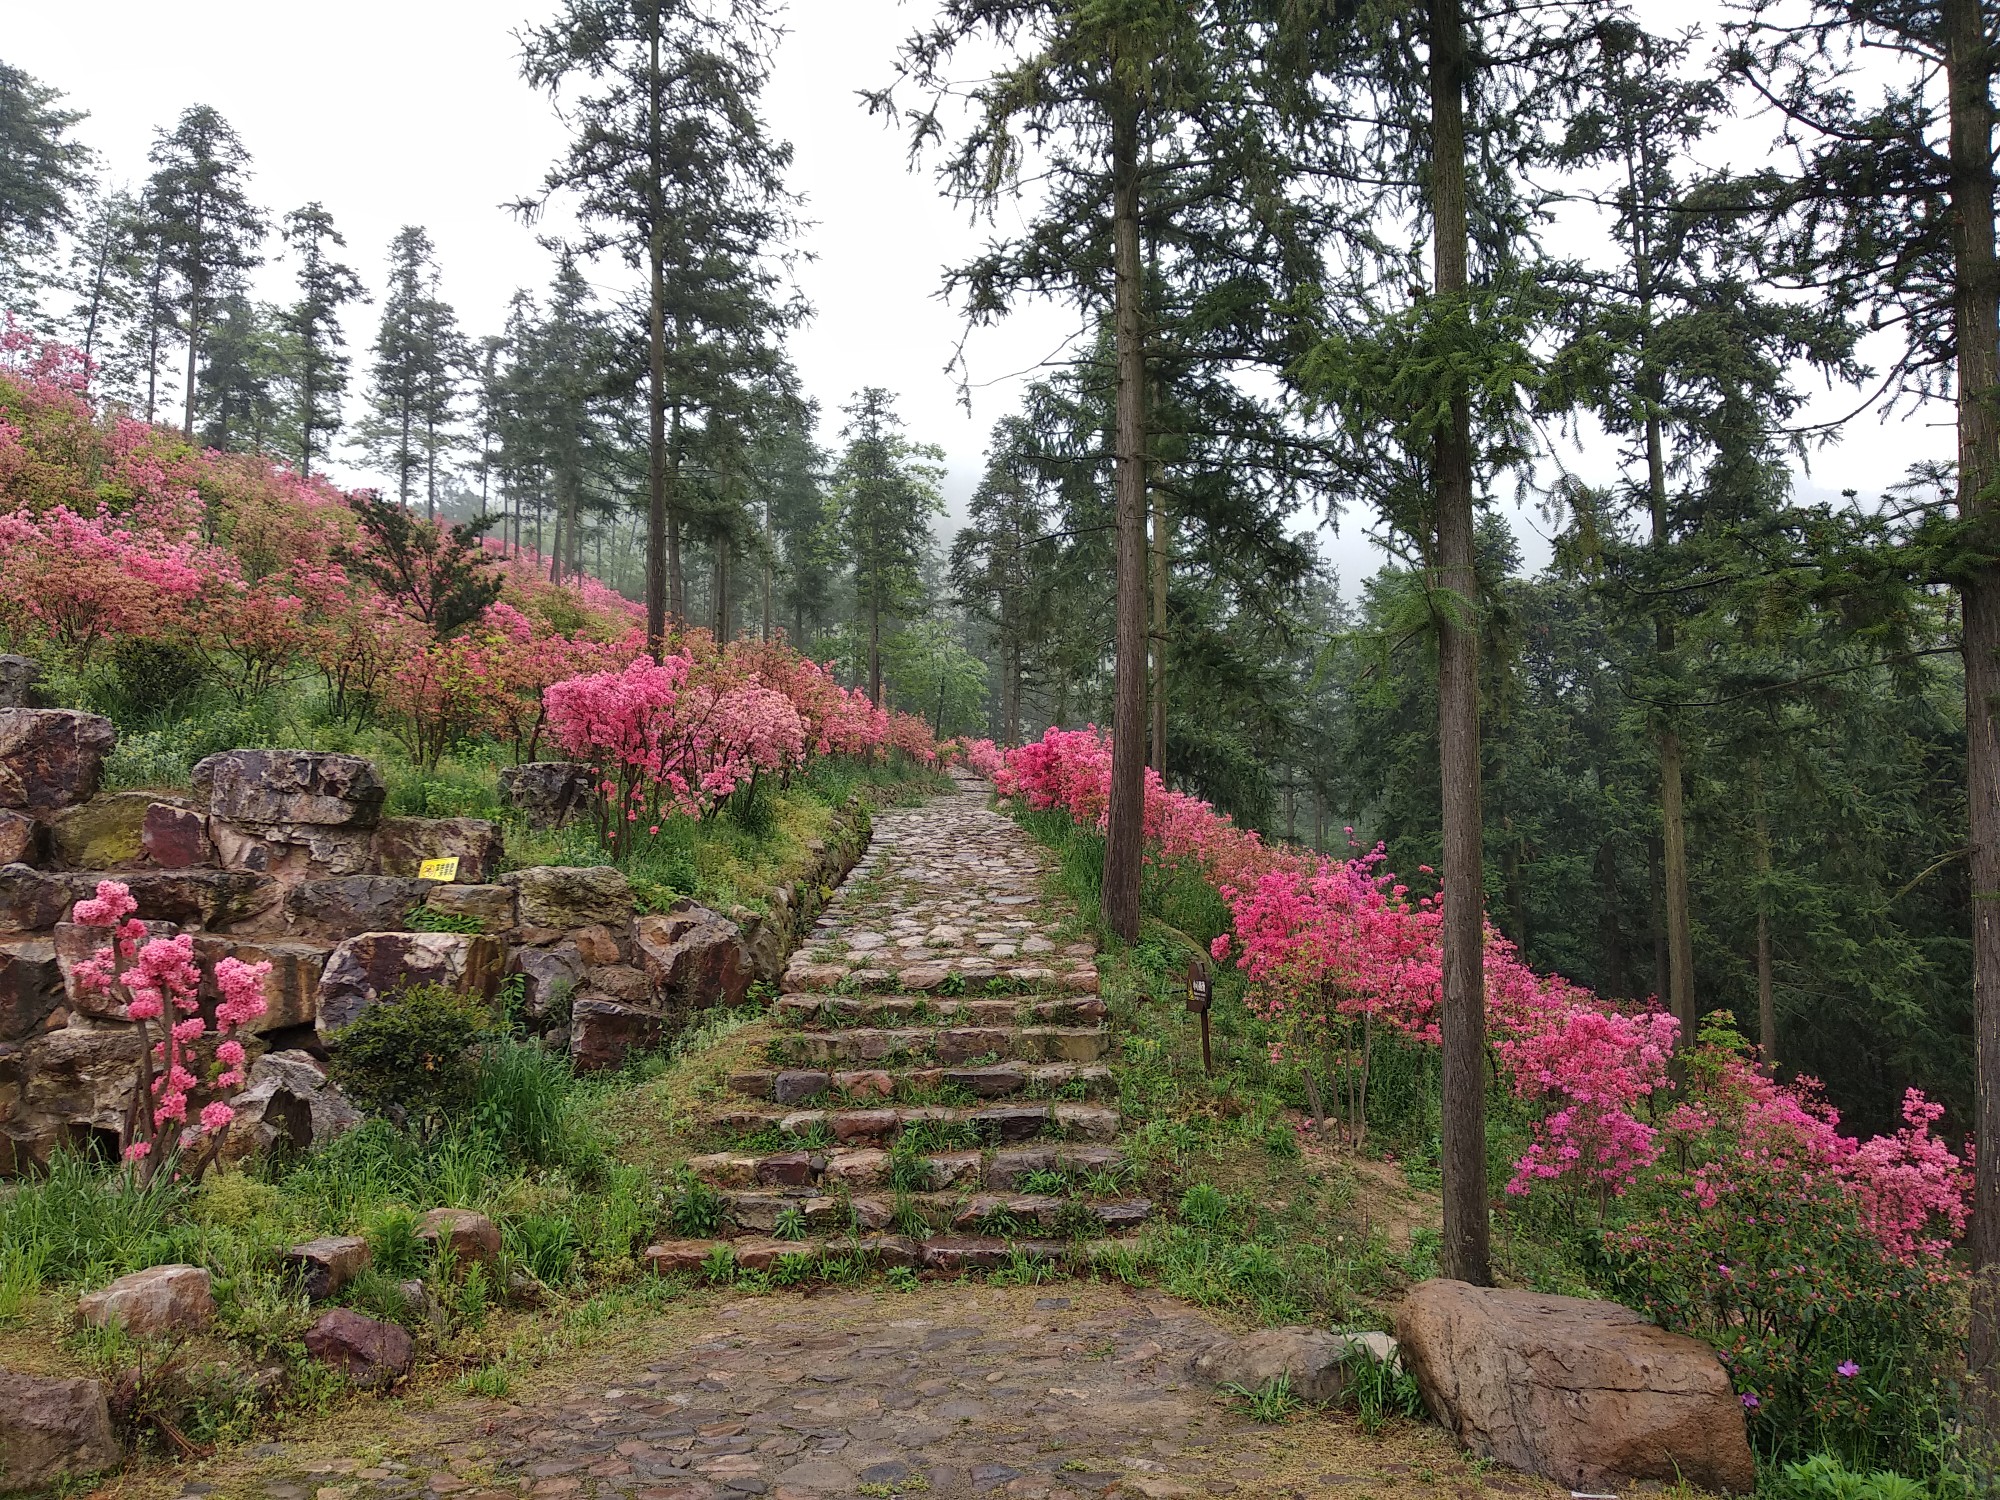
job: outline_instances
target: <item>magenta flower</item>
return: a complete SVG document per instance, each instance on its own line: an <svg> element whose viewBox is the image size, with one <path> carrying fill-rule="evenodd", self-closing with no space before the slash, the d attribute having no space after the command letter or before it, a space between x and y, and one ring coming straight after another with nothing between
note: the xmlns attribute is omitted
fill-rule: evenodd
<svg viewBox="0 0 2000 1500"><path fill-rule="evenodd" d="M1844 1379L1852 1379L1859 1374L1860 1368L1857 1363L1850 1359L1843 1362L1836 1367L1837 1373Z"/></svg>
<svg viewBox="0 0 2000 1500"><path fill-rule="evenodd" d="M1742 1405L1747 1409L1757 1409L1761 1404L1756 1394L1746 1393L1740 1397Z"/></svg>

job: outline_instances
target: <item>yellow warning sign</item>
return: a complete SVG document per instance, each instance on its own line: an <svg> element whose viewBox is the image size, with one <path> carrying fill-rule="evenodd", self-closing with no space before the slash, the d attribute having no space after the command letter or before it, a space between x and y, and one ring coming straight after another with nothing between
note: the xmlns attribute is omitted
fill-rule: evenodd
<svg viewBox="0 0 2000 1500"><path fill-rule="evenodd" d="M446 882L456 881L460 860L458 856L445 858L426 860L420 864L419 879Z"/></svg>

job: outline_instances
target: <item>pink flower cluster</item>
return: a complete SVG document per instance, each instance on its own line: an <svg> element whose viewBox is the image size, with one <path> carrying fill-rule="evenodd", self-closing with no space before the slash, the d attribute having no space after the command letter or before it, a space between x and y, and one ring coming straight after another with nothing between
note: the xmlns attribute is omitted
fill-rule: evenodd
<svg viewBox="0 0 2000 1500"><path fill-rule="evenodd" d="M110 929L111 941L73 969L74 980L87 991L112 996L149 1044L140 1061L132 1111L124 1133L123 1154L151 1176L167 1151L185 1152L209 1137L215 1142L196 1170L206 1166L236 1113L219 1095L241 1086L246 1076L247 1052L233 1033L267 1012L264 983L272 968L268 961L250 965L228 956L215 963L213 1021L203 1015L202 974L194 958L192 934L155 938L135 915L137 904L124 883L104 880L93 897L76 902L71 916L77 924ZM202 1092L211 1096L190 1124L193 1098Z"/></svg>
<svg viewBox="0 0 2000 1500"><path fill-rule="evenodd" d="M1534 1109L1533 1138L1507 1189L1518 1196L1548 1182L1606 1197L1624 1192L1660 1162L1663 1136L1704 1142L1691 1190L1710 1208L1726 1201L1731 1174L1751 1169L1837 1177L1889 1256L1932 1254L1964 1232L1968 1183L1964 1164L1931 1132L1943 1110L1911 1092L1902 1131L1862 1143L1837 1132L1838 1117L1803 1089L1780 1086L1738 1061L1724 1091L1737 1105L1724 1122L1710 1103L1676 1102L1667 1066L1679 1040L1677 1021L1652 1006L1617 1006L1557 976L1536 975L1490 926L1485 940L1488 1038L1508 1086ZM1268 1020L1314 1028L1364 1016L1419 1040L1437 1042L1442 979L1440 901L1417 894L1384 869L1382 847L1341 861L1264 843L1198 799L1166 788L1149 771L1143 816L1150 858L1194 865L1230 905L1233 932L1215 940L1214 958L1234 959L1253 984L1247 1002ZM1110 739L1092 729L1049 731L1040 741L1007 753L994 778L999 791L1039 810L1059 809L1084 826L1105 827L1111 772Z"/></svg>

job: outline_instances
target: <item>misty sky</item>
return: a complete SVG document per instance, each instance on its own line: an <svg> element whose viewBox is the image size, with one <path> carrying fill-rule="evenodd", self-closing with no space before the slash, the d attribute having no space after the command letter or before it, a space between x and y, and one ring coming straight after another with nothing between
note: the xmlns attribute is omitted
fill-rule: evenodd
<svg viewBox="0 0 2000 1500"><path fill-rule="evenodd" d="M534 189L566 138L549 102L519 82L514 28L554 9L546 0L353 0L334 8L258 0L185 0L170 11L129 0L56 8L1 0L0 57L68 93L68 105L91 114L78 133L102 155L113 181L141 181L153 132L195 101L213 105L231 121L255 158L254 196L276 216L314 198L325 203L349 242L348 258L372 289L381 286L387 242L402 224L424 224L437 243L445 291L470 335L498 331L513 289L546 284L551 262L535 236L498 206ZM794 185L805 194L809 229L797 280L818 312L790 345L806 388L824 407L823 440L836 437L839 407L862 384L892 388L914 437L942 444L949 456L948 497L957 513L977 479L987 434L1041 363L1060 354L1077 326L1073 309L1047 305L1024 308L1003 328L975 332L966 350L973 390L969 414L946 367L963 334L959 318L936 297L941 268L975 251L986 232L940 198L931 177L909 171L902 138L866 114L854 91L887 82L897 42L929 12L928 0L794 0L765 109L775 132L795 143ZM1882 426L1872 414L1853 424L1838 449L1820 454L1799 493L1813 499L1850 486L1872 495L1920 458L1950 456L1949 412L1938 408ZM1323 545L1349 589L1381 559L1364 540L1367 517L1351 514ZM357 370L348 415L355 416L377 309L360 307L346 321ZM277 261L259 272L258 295L289 299L291 268ZM1611 478L1612 458L1597 447L1564 460L1594 481ZM1710 7L1709 0L1654 0L1661 22L1682 23ZM1531 539L1536 518L1510 510L1530 561L1546 553ZM1855 404L1849 392L1816 401L1814 415L1830 418ZM332 469L345 482L379 479L351 460ZM597 280L612 289L623 271L605 265Z"/></svg>

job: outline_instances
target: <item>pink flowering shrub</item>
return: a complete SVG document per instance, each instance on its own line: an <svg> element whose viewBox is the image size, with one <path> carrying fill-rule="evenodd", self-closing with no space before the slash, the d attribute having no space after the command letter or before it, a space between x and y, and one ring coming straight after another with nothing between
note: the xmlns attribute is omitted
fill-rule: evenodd
<svg viewBox="0 0 2000 1500"><path fill-rule="evenodd" d="M1806 1087L1779 1086L1752 1068L1744 1042L1726 1025L1711 1025L1688 1054L1686 1089L1664 1119L1662 1165L1635 1185L1624 1222L1604 1231L1602 1244L1610 1289L1669 1328L1698 1335L1716 1346L1731 1374L1759 1449L1774 1457L1830 1449L1855 1462L1916 1470L1924 1413L1959 1353L1962 1277L1942 1253L1965 1226L1970 1184L1965 1166L1930 1132L1940 1110L1912 1091L1900 1132L1863 1143L1838 1133L1838 1116Z"/></svg>
<svg viewBox="0 0 2000 1500"><path fill-rule="evenodd" d="M186 1175L198 1177L212 1162L236 1113L222 1096L241 1086L247 1073L245 1048L233 1034L267 1011L263 982L272 969L268 961L248 965L230 956L217 961L212 975L219 997L211 1018L203 1016L201 972L193 957L193 936L149 937L145 924L134 917L137 905L124 883L100 881L95 896L76 902L71 916L78 924L107 929L110 941L73 969L76 982L87 990L109 996L120 1005L125 1018L138 1024L142 1048L131 1106L121 1136L122 1155L144 1182L172 1164ZM193 1151L192 1165L180 1166Z"/></svg>

